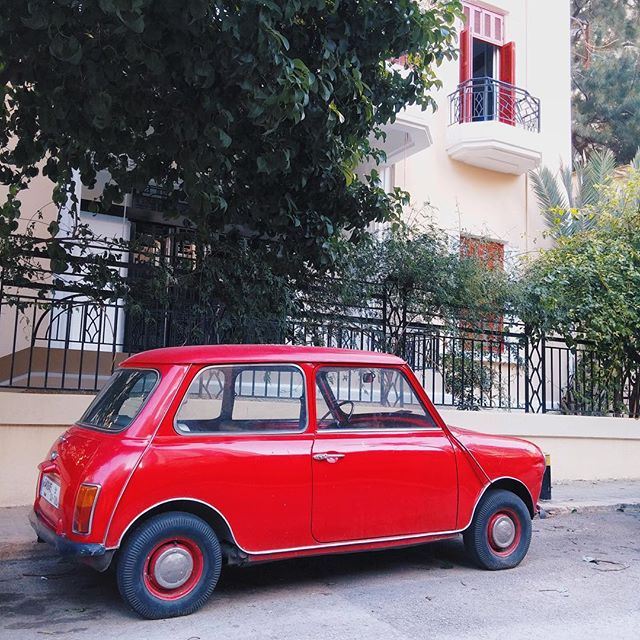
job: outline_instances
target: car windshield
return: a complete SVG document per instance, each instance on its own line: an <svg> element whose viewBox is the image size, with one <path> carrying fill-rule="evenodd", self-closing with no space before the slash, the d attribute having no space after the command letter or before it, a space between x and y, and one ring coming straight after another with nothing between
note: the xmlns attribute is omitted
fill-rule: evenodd
<svg viewBox="0 0 640 640"><path fill-rule="evenodd" d="M113 431L119 431L129 426L137 415L155 387L159 377L157 372L151 370L119 369L111 378L105 387L95 399L81 418L78 423L96 428Z"/></svg>

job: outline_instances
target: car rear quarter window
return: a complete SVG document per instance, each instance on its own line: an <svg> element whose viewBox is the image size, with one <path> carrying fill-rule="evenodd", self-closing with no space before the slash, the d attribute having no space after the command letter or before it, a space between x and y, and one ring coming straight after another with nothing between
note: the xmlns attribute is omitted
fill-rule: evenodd
<svg viewBox="0 0 640 640"><path fill-rule="evenodd" d="M208 367L197 373L187 389L175 418L175 428L182 433L279 432L297 432L305 429L307 420L305 382L302 371L294 365L226 365Z"/></svg>
<svg viewBox="0 0 640 640"><path fill-rule="evenodd" d="M154 370L144 370L123 368L115 372L107 384L94 400L80 420L80 424L103 430L114 431L119 431L128 427L138 414L156 386L160 375Z"/></svg>

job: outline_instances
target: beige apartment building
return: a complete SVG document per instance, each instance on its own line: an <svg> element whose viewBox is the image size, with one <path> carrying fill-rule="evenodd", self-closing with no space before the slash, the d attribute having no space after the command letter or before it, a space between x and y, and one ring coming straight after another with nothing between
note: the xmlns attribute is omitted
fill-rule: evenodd
<svg viewBox="0 0 640 640"><path fill-rule="evenodd" d="M413 206L419 208L428 202L436 220L454 236L493 242L492 251L504 252L507 258L527 254L548 241L543 236L545 227L532 192L528 173L544 164L554 170L571 162L570 0L496 0L492 3L464 0L465 24L460 26L460 60L445 63L438 72L444 88L437 94L437 113L424 112L414 107L407 108L388 129L386 147L388 162L383 173L387 185L400 187L410 192Z"/></svg>

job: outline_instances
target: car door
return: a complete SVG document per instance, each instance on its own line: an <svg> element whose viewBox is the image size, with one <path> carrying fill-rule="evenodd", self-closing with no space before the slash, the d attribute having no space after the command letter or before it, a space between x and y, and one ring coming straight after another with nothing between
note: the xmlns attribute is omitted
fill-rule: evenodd
<svg viewBox="0 0 640 640"><path fill-rule="evenodd" d="M455 454L449 439L435 423L419 399L406 376L398 367L340 367L330 366L316 369L316 399L317 429L312 451L312 532L315 539L323 543L432 533L455 530L457 503L457 480Z"/></svg>

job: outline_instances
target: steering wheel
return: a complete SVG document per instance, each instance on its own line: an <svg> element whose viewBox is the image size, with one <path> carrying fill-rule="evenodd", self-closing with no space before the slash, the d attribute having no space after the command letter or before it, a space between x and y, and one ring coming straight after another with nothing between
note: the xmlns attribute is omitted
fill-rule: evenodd
<svg viewBox="0 0 640 640"><path fill-rule="evenodd" d="M345 400L337 403L336 407L341 409L344 405L349 404L351 405L350 411L348 413L345 422L348 423L352 417L355 407L354 402L349 400ZM331 410L329 410L319 419L320 423L332 414Z"/></svg>

